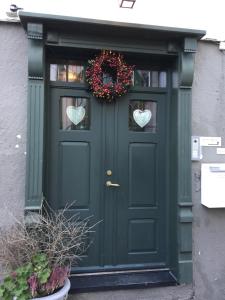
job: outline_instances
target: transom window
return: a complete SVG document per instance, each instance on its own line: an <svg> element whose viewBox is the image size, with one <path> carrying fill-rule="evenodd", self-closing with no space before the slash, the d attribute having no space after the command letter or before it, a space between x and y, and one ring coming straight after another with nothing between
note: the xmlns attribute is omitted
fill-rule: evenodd
<svg viewBox="0 0 225 300"><path fill-rule="evenodd" d="M167 72L165 71L147 70L143 70L139 69L134 71L133 80L133 84L134 86L145 87L162 88L166 88L167 86Z"/></svg>
<svg viewBox="0 0 225 300"><path fill-rule="evenodd" d="M69 82L80 83L84 83L84 66L80 64L72 63L70 64L50 64L50 81L56 81Z"/></svg>
<svg viewBox="0 0 225 300"><path fill-rule="evenodd" d="M50 81L70 82L73 83L85 83L85 65L80 62L75 63L75 62L66 63L50 64ZM164 70L136 69L133 73L133 87L158 88L167 88L167 72ZM102 79L104 83L109 83L107 82L115 81L115 75L104 71Z"/></svg>

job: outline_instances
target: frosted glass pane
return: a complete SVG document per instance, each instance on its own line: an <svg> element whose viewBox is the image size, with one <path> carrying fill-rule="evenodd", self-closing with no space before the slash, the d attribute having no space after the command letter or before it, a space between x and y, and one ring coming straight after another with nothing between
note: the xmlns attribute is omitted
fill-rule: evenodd
<svg viewBox="0 0 225 300"><path fill-rule="evenodd" d="M56 64L51 64L50 67L50 81L57 81L58 67L58 65Z"/></svg>
<svg viewBox="0 0 225 300"><path fill-rule="evenodd" d="M167 84L167 73L165 71L161 71L159 74L159 87L164 88L166 88Z"/></svg>
<svg viewBox="0 0 225 300"><path fill-rule="evenodd" d="M152 71L152 87L159 87L159 77L158 79L159 76L158 71Z"/></svg>
<svg viewBox="0 0 225 300"><path fill-rule="evenodd" d="M134 73L134 84L135 86L146 87L150 87L150 71L146 70L136 70Z"/></svg>
<svg viewBox="0 0 225 300"><path fill-rule="evenodd" d="M66 65L60 65L54 64L50 64L50 80L53 81L66 81Z"/></svg>
<svg viewBox="0 0 225 300"><path fill-rule="evenodd" d="M68 82L75 82L79 83L80 81L80 83L84 82L84 67L80 65L69 65L68 68Z"/></svg>
<svg viewBox="0 0 225 300"><path fill-rule="evenodd" d="M58 69L57 80L60 81L66 81L66 65L58 65Z"/></svg>
<svg viewBox="0 0 225 300"><path fill-rule="evenodd" d="M89 128L90 118L89 101L87 98L79 97L61 97L60 100L60 110L59 108L60 116L60 129L67 130L88 130Z"/></svg>
<svg viewBox="0 0 225 300"><path fill-rule="evenodd" d="M129 104L129 130L135 131L155 133L157 128L157 103L153 101L135 100L131 100Z"/></svg>
<svg viewBox="0 0 225 300"><path fill-rule="evenodd" d="M50 64L50 80L53 81L66 81L66 65L60 65L54 64Z"/></svg>

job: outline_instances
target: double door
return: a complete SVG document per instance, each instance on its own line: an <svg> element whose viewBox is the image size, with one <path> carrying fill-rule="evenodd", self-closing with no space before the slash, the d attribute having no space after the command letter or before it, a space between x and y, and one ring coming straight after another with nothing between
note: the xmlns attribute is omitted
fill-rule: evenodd
<svg viewBox="0 0 225 300"><path fill-rule="evenodd" d="M90 236L90 245L82 260L76 270L90 271L123 269L164 267L167 263L168 238L167 199L167 139L166 135L167 117L167 99L166 94L153 92L143 93L130 93L118 99L113 103L102 103L85 90L53 87L51 91L48 113L49 130L48 163L48 181L47 198L51 206L56 210L62 209L67 205L71 205L67 211L68 217L74 214L79 214L81 219L91 217L91 223L98 223L95 227L95 233Z"/></svg>

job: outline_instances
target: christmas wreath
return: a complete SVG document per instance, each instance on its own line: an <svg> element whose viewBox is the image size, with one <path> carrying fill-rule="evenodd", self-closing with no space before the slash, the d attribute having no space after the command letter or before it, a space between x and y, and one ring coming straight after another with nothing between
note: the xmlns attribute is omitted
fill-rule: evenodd
<svg viewBox="0 0 225 300"><path fill-rule="evenodd" d="M130 66L125 63L122 55L120 54L105 50L99 55L94 59L88 61L88 66L86 72L86 79L94 96L103 100L109 102L113 101L116 97L119 97L127 93L128 90L132 83L133 66Z"/></svg>

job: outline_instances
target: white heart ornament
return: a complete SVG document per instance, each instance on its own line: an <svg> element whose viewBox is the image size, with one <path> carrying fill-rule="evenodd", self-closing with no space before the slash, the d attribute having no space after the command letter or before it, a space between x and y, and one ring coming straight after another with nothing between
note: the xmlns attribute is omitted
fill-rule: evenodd
<svg viewBox="0 0 225 300"><path fill-rule="evenodd" d="M133 111L133 117L136 123L142 128L145 126L150 122L152 114L150 110L146 109L144 110L137 109Z"/></svg>
<svg viewBox="0 0 225 300"><path fill-rule="evenodd" d="M77 125L84 119L85 113L85 109L81 106L76 107L74 106L68 106L66 109L66 113L70 121L76 125Z"/></svg>

